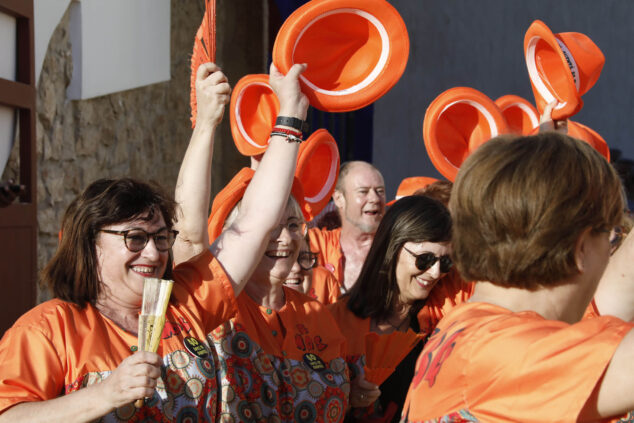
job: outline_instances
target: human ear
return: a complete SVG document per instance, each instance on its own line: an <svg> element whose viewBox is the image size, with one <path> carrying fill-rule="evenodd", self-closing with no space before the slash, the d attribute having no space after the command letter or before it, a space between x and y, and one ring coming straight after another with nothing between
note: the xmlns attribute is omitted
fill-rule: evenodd
<svg viewBox="0 0 634 423"><path fill-rule="evenodd" d="M574 254L576 266L580 274L586 270L586 261L588 257L588 247L587 243L591 240L592 232L592 228L585 228L581 233L577 239L575 245Z"/></svg>
<svg viewBox="0 0 634 423"><path fill-rule="evenodd" d="M345 198L342 192L336 189L333 193L333 199L335 206L339 209L343 209L345 205Z"/></svg>

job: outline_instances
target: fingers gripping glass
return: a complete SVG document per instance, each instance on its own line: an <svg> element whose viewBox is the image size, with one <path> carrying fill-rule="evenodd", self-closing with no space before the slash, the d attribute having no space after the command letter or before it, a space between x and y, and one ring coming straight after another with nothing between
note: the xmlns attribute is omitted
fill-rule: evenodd
<svg viewBox="0 0 634 423"><path fill-rule="evenodd" d="M101 229L101 232L123 236L125 244L128 250L132 252L138 252L144 249L148 242L150 237L152 237L157 250L163 252L169 250L174 243L178 231L172 230L162 229L154 233L149 233L141 229L133 229L121 231Z"/></svg>
<svg viewBox="0 0 634 423"><path fill-rule="evenodd" d="M448 255L438 256L430 252L423 253L418 255L406 248L404 247L402 248L414 257L416 266L420 271L424 271L432 267L440 259L440 273L448 273L452 267L453 263L451 259Z"/></svg>
<svg viewBox="0 0 634 423"><path fill-rule="evenodd" d="M301 251L298 256L297 262L303 270L307 271L313 268L317 265L317 253L309 251Z"/></svg>

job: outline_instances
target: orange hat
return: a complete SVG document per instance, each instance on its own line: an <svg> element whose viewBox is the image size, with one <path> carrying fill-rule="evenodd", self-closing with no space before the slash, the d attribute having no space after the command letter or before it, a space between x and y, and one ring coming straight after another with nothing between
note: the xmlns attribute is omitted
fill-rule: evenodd
<svg viewBox="0 0 634 423"><path fill-rule="evenodd" d="M542 113L546 105L554 100L559 101L552 113L552 118L556 120L563 120L577 113L583 106L582 96L592 87L600 75L605 59L601 51L590 38L581 33L571 32L554 34L542 21L536 20L531 25L525 34L524 45L525 58L538 110Z"/></svg>
<svg viewBox="0 0 634 423"><path fill-rule="evenodd" d="M302 143L299 150L297 168L294 176L301 181L304 192L304 199L308 206L311 217L310 221L319 214L329 201L335 188L339 171L340 159L338 147L332 135L326 129L318 129L306 141Z"/></svg>
<svg viewBox="0 0 634 423"><path fill-rule="evenodd" d="M230 123L232 135L235 144L240 153L247 156L253 156L263 153L268 146L270 133L273 127L280 108L279 101L268 83L269 79L268 75L260 74L251 74L240 79L233 90L230 105Z"/></svg>
<svg viewBox="0 0 634 423"><path fill-rule="evenodd" d="M396 9L385 0L312 0L295 10L280 28L273 49L273 61L282 73L287 73L294 63L307 63L308 67L300 77L303 92L308 96L311 105L321 110L333 112L342 112L356 110L371 104L387 92L400 78L406 66L409 52L409 40L406 26Z"/></svg>
<svg viewBox="0 0 634 423"><path fill-rule="evenodd" d="M395 199L391 201L385 205L390 206L395 202L401 198L411 195L418 190L426 186L438 181L438 179L429 177L419 176L414 177L409 177L402 180L398 187Z"/></svg>
<svg viewBox="0 0 634 423"><path fill-rule="evenodd" d="M589 144L609 161L610 159L610 155L609 148L605 140L594 130L580 123L568 120L568 135L586 142Z"/></svg>
<svg viewBox="0 0 634 423"><path fill-rule="evenodd" d="M493 137L509 132L506 121L502 113L492 100L482 93L472 88L464 87L457 87L447 90L434 99L428 108L424 117L423 130L424 143L431 161L439 172L449 180L453 182L459 169L465 158L479 146Z"/></svg>
<svg viewBox="0 0 634 423"><path fill-rule="evenodd" d="M242 198L247 187L253 177L255 170L248 168L242 168L234 177L216 196L213 201L210 215L208 219L208 231L210 244L221 234L226 219L231 211ZM304 195L301 182L295 177L292 188L291 193L299 204L305 219L309 220L309 215L307 207L303 199Z"/></svg>
<svg viewBox="0 0 634 423"><path fill-rule="evenodd" d="M539 127L539 115L535 107L529 102L521 97L514 95L505 95L494 101L502 112L507 122L510 132L526 135L530 134L534 128Z"/></svg>

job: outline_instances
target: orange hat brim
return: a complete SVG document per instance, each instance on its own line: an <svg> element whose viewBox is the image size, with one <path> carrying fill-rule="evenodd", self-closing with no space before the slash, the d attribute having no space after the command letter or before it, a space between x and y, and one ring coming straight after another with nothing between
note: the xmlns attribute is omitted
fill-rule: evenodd
<svg viewBox="0 0 634 423"><path fill-rule="evenodd" d="M295 175L300 181L304 190L304 199L308 206L311 220L320 213L330 200L336 185L340 164L340 158L337 143L330 133L324 129L318 129L307 140L302 143L299 150L297 167Z"/></svg>
<svg viewBox="0 0 634 423"><path fill-rule="evenodd" d="M541 20L535 20L525 33L524 44L525 59L531 84L539 113L543 113L545 106L556 99L559 104L553 109L552 116L553 120L563 120L575 114L582 108L583 104L578 88L578 84L573 77L569 66L576 68L572 55L568 50L565 54L562 49L567 49L558 37Z"/></svg>
<svg viewBox="0 0 634 423"><path fill-rule="evenodd" d="M493 137L509 132L506 121L501 111L489 97L475 89L467 87L456 87L445 91L433 100L426 112L423 124L423 135L425 146L432 163L444 177L453 182L464 159L479 146Z"/></svg>
<svg viewBox="0 0 634 423"><path fill-rule="evenodd" d="M269 79L268 75L262 74L251 74L240 79L233 90L230 105L230 123L233 140L240 153L247 156L255 156L263 153L268 146L270 133L273 127L280 108L279 101L268 83Z"/></svg>
<svg viewBox="0 0 634 423"><path fill-rule="evenodd" d="M610 159L610 155L609 148L605 140L594 130L580 123L568 120L568 135L588 143L603 156L609 161Z"/></svg>
<svg viewBox="0 0 634 423"><path fill-rule="evenodd" d="M517 134L527 135L531 133L533 129L539 126L539 115L536 108L528 101L521 97L514 95L505 95L495 100L495 103L503 114L507 122L510 131Z"/></svg>
<svg viewBox="0 0 634 423"><path fill-rule="evenodd" d="M209 242L213 243L217 237L221 234L226 219L231 211L242 198L247 188L255 173L254 169L248 168L242 168L232 179L214 198L210 215L208 219L208 228ZM310 217L307 204L305 203L303 189L300 181L294 177L291 193L300 206L304 218L308 221Z"/></svg>
<svg viewBox="0 0 634 423"><path fill-rule="evenodd" d="M387 92L400 78L406 66L409 53L409 39L405 23L395 8L385 0L312 0L295 10L280 28L273 47L273 61L282 73L287 73L294 63L307 63L308 67L300 77L300 83L312 106L324 111L341 112L356 110L371 104Z"/></svg>
<svg viewBox="0 0 634 423"><path fill-rule="evenodd" d="M397 200L403 197L411 195L418 190L438 181L436 178L420 176L414 177L409 177L402 180L397 190L396 198Z"/></svg>

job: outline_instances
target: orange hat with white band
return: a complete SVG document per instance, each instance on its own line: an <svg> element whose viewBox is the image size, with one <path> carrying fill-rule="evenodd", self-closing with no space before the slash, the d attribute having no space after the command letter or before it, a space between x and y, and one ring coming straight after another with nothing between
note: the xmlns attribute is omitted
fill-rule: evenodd
<svg viewBox="0 0 634 423"><path fill-rule="evenodd" d="M409 53L409 40L405 23L395 8L385 0L312 0L295 10L280 28L273 47L273 61L281 72L286 74L294 63L307 63L308 67L300 76L300 83L312 106L324 111L341 112L356 110L371 104L387 92L400 78L406 66Z"/></svg>
<svg viewBox="0 0 634 423"><path fill-rule="evenodd" d="M395 202L401 198L412 195L417 191L429 185L438 181L438 179L430 177L418 176L413 177L409 177L402 180L398 187L395 199L391 201L385 205L390 206Z"/></svg>
<svg viewBox="0 0 634 423"><path fill-rule="evenodd" d="M534 129L539 126L539 115L535 107L528 101L521 97L514 95L505 95L495 100L495 104L499 107L507 122L510 132L518 134L527 135L531 133Z"/></svg>
<svg viewBox="0 0 634 423"><path fill-rule="evenodd" d="M336 184L340 165L340 159L338 147L335 140L326 129L318 129L308 139L301 144L298 156L298 162L295 174L296 178L301 182L304 192L304 198L310 214L310 220L317 216L330 200Z"/></svg>
<svg viewBox="0 0 634 423"><path fill-rule="evenodd" d="M268 146L270 133L274 125L280 108L279 101L269 84L269 76L264 74L251 74L240 79L233 90L230 103L230 126L235 145L241 154L248 156L258 155L264 152Z"/></svg>
<svg viewBox="0 0 634 423"><path fill-rule="evenodd" d="M461 165L467 156L483 143L496 136L509 132L506 120L500 110L491 99L479 91L468 87L456 87L445 91L433 100L426 112L423 124L423 136L426 149L433 164L439 172L449 180L453 182Z"/></svg>
<svg viewBox="0 0 634 423"><path fill-rule="evenodd" d="M541 115L547 104L555 100L559 101L552 113L552 119L557 120L563 120L577 113L583 106L582 96L594 85L600 74L605 61L604 55L591 39L582 33L570 32L554 34L543 21L535 20L525 34L524 45L525 59L538 110Z"/></svg>
<svg viewBox="0 0 634 423"><path fill-rule="evenodd" d="M209 242L213 243L216 238L221 234L224 226L225 220L236 205L243 197L247 187L253 177L255 171L250 168L242 168L232 179L214 198L210 215L208 219L208 228ZM301 182L295 177L292 188L291 193L298 203L307 222L309 217L307 206L303 200L304 195Z"/></svg>

